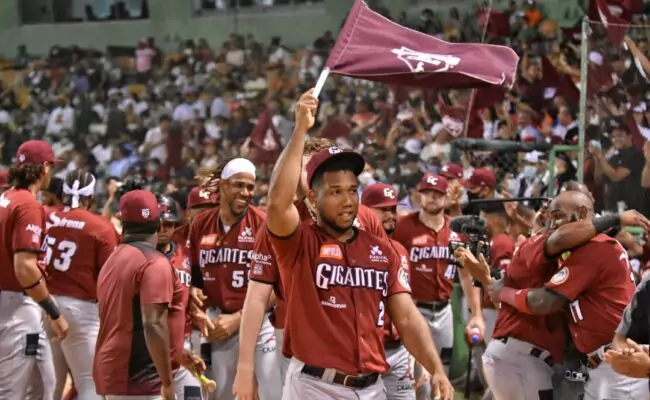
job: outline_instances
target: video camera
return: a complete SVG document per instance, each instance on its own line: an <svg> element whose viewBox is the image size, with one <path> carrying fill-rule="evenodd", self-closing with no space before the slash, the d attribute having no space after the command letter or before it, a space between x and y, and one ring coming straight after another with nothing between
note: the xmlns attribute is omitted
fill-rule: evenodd
<svg viewBox="0 0 650 400"><path fill-rule="evenodd" d="M451 240L449 244L449 248L452 254L458 248L467 248L477 257L481 253L489 263L489 237L487 233L487 229L486 222L477 216L473 215L454 217L450 222L450 229L454 232L465 237L468 241L458 240ZM484 243L483 246L479 246L480 241Z"/></svg>

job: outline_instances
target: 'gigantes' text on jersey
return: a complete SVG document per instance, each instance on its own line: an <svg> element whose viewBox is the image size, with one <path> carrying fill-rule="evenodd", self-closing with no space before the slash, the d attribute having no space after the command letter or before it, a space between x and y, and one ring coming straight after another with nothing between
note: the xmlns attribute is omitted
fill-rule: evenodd
<svg viewBox="0 0 650 400"><path fill-rule="evenodd" d="M437 302L449 300L453 289L453 283L457 268L454 262L453 254L449 251L449 242L456 234L451 231L449 225L449 219L445 216L445 225L437 232L429 228L420 221L418 213L413 213L399 219L392 238L404 246L409 254L410 270L413 298L420 301L431 302Z"/></svg>
<svg viewBox="0 0 650 400"><path fill-rule="evenodd" d="M324 232L311 221L301 223L294 234L286 238L279 238L268 233L282 275L290 275L290 278L282 278L288 294L283 353L287 356L294 356L309 365L326 368L332 368L350 374L383 372L388 368L384 355L384 329L387 298L395 294L410 291L407 272L401 266L400 258L388 242L359 229L354 239L346 243L339 242Z"/></svg>
<svg viewBox="0 0 650 400"><path fill-rule="evenodd" d="M219 208L209 209L196 216L190 229L190 235L188 243L191 255L193 268L199 267L203 276L204 286L203 290L207 298L207 304L213 308L218 307L225 313L233 313L242 309L248 283L248 271L256 235L265 218L265 213L250 205L241 220L229 229L225 229L219 218Z"/></svg>

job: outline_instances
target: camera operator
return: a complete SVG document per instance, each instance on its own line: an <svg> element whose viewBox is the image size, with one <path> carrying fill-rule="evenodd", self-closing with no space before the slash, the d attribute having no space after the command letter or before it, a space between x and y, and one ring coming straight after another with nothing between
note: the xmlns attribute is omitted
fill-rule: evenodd
<svg viewBox="0 0 650 400"><path fill-rule="evenodd" d="M460 181L467 191L467 197L470 202L463 207L462 211L463 215L479 215L480 208L476 205L471 203L472 200L485 199L494 199L503 197L497 192L497 181L496 176L493 171L483 168L475 168L467 179Z"/></svg>

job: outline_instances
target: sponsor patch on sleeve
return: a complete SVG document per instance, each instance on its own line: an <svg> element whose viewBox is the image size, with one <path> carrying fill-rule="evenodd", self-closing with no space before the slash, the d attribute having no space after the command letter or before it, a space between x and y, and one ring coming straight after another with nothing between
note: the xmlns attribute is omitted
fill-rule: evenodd
<svg viewBox="0 0 650 400"><path fill-rule="evenodd" d="M567 267L564 267L554 274L550 281L550 283L551 283L555 285L559 285L565 282L566 282L569 277L569 271Z"/></svg>
<svg viewBox="0 0 650 400"><path fill-rule="evenodd" d="M410 291L411 290L408 273L405 268L401 267L400 266L398 273L398 280L401 286L405 289Z"/></svg>

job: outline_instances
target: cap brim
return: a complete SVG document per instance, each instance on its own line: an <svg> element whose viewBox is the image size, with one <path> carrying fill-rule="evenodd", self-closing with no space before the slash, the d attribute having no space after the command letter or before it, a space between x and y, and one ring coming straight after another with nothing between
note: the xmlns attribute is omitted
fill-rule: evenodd
<svg viewBox="0 0 650 400"><path fill-rule="evenodd" d="M442 171L437 174L441 176L442 176L448 179L458 179L456 175L450 173L444 172L443 173Z"/></svg>
<svg viewBox="0 0 650 400"><path fill-rule="evenodd" d="M369 204L363 204L366 206L370 208L386 208L397 207L399 203L399 202L395 200L390 200L392 201L387 201L381 202L377 204L367 205Z"/></svg>
<svg viewBox="0 0 650 400"><path fill-rule="evenodd" d="M466 188L467 189L473 190L479 187L479 185L472 184L469 180L463 179L461 181L462 186Z"/></svg>
<svg viewBox="0 0 650 400"><path fill-rule="evenodd" d="M434 191L442 194L446 194L447 192L446 190L444 191L440 189L431 187L427 187L423 188L418 188L418 191L421 192Z"/></svg>

